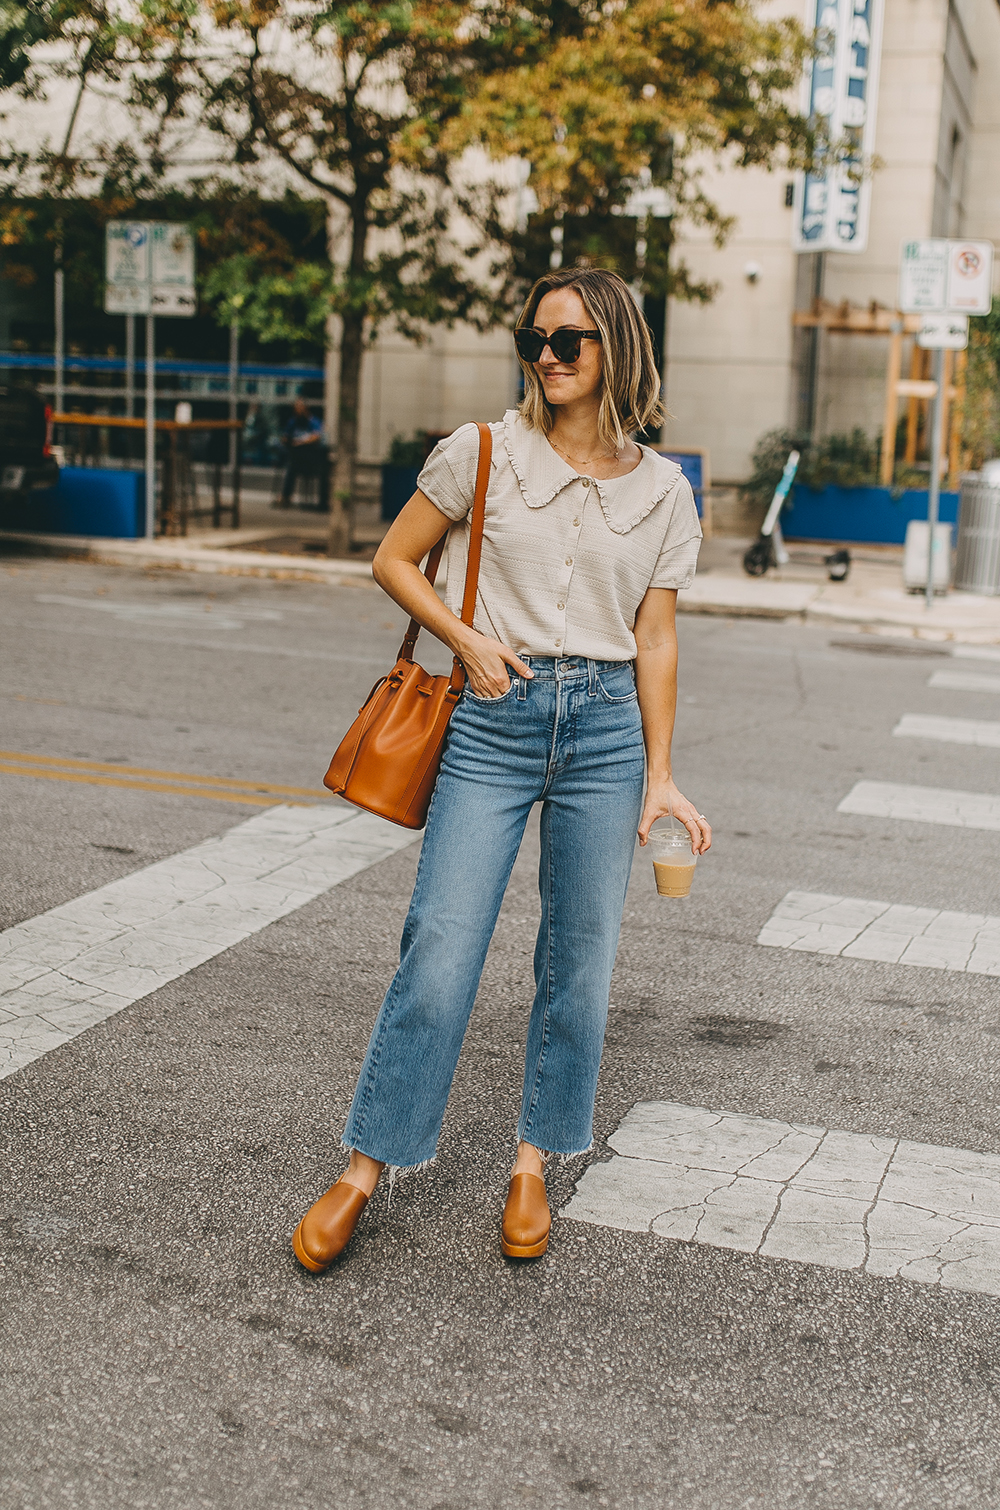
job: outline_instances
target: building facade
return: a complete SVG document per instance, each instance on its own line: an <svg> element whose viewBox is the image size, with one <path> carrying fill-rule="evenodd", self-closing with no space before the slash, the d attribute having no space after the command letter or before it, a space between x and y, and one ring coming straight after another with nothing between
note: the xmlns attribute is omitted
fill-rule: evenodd
<svg viewBox="0 0 1000 1510"><path fill-rule="evenodd" d="M817 434L839 433L859 425L874 437L882 428L888 338L822 332L814 352L810 333L794 330L793 312L807 308L816 294L836 303L895 305L900 243L914 237L963 235L1000 242L1000 6L996 0L885 0L869 230L865 252L797 253L793 248L792 175L709 165L707 189L736 225L722 250L706 236L684 233L677 249L697 278L717 285L716 298L706 306L671 300L667 316L665 375L670 419L664 431L664 443L707 450L715 482L736 482L747 475L752 448L763 432L780 427L797 428L814 413ZM472 418L495 418L516 394L517 373L507 333L484 336L460 328L434 331L419 349L386 333L367 358L362 415L362 456L372 463L383 455L393 434L449 430ZM805 27L813 26L814 7L795 12Z"/></svg>
<svg viewBox="0 0 1000 1510"><path fill-rule="evenodd" d="M875 123L870 223L864 252L800 253L792 245L797 206L790 173L737 169L723 160L706 164L706 189L735 227L721 250L706 235L681 228L675 250L697 280L716 285L716 298L706 305L670 300L665 319L664 376L670 418L662 433L665 444L707 450L714 482L727 485L746 478L754 445L768 429L814 427L819 435L844 432L860 424L873 438L882 430L888 337L796 330L792 318L818 295L836 304L895 306L900 242L917 237L959 235L1000 242L1000 5L997 0L884 0L880 77ZM493 419L516 400L520 375L507 330L483 335L462 326L432 328L420 346L385 328L364 357L360 433L363 491L377 488L377 467L395 435L448 432L470 419ZM66 97L18 105L10 118L31 141L49 117L63 119L71 101ZM0 283L0 346L10 345L10 320L25 296L13 283ZM336 439L336 344L327 357L326 409L329 436ZM815 24L816 0L771 0L772 12L792 11L808 31ZM95 130L108 101L97 95L85 103L82 131L95 111Z"/></svg>

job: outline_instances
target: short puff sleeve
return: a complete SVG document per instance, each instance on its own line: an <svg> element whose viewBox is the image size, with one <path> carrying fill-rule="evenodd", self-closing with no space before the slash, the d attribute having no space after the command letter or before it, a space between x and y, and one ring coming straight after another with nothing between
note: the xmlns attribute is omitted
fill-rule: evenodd
<svg viewBox="0 0 1000 1510"><path fill-rule="evenodd" d="M462 426L437 444L418 476L417 487L446 517L456 522L465 518L473 505L480 444L478 427L474 422Z"/></svg>
<svg viewBox="0 0 1000 1510"><path fill-rule="evenodd" d="M692 490L688 480L681 475L674 490L670 517L661 550L649 585L654 588L685 589L690 587L694 579L702 535L702 531Z"/></svg>

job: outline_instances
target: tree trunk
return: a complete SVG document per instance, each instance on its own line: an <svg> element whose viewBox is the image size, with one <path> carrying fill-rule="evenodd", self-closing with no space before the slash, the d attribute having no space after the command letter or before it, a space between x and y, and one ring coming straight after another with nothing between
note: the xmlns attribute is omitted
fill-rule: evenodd
<svg viewBox="0 0 1000 1510"><path fill-rule="evenodd" d="M338 404L337 459L330 501L330 532L328 550L329 556L347 556L350 551L358 442L358 419L365 320L364 304L351 302L342 314ZM365 276L368 226L367 192L360 188L349 207L348 226L350 241L347 273L349 290L357 287Z"/></svg>
<svg viewBox="0 0 1000 1510"><path fill-rule="evenodd" d="M350 551L358 440L358 412L364 329L364 312L349 308L342 316L338 404L337 457L330 497L330 530L327 550L329 556L346 557Z"/></svg>

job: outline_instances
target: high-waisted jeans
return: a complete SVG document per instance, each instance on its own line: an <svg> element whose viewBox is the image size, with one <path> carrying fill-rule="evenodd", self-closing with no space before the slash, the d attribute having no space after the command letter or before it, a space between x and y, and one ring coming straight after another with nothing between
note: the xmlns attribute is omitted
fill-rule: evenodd
<svg viewBox="0 0 1000 1510"><path fill-rule="evenodd" d="M416 882L401 941L400 963L375 1022L347 1121L344 1145L398 1168L414 1167L433 1157L457 1060L504 894L533 803L541 802L540 923L534 957L535 995L528 1026L522 1106L516 1135L544 1151L570 1155L590 1148L595 1094L607 1016L610 984L643 796L644 756L640 715L631 664L529 657L534 678L514 677L510 690L494 700L465 693L453 714L421 851Z"/></svg>

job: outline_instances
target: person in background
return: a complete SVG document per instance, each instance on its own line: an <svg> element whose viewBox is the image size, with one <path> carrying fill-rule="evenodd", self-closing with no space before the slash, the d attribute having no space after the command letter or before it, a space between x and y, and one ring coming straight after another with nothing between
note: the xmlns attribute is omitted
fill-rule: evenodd
<svg viewBox="0 0 1000 1510"><path fill-rule="evenodd" d="M304 399L296 398L292 415L284 427L283 437L287 452L287 460L278 507L290 508L297 478L302 477L318 477L322 480L325 473L325 449L322 423L310 411ZM324 507L325 499L321 485L319 507Z"/></svg>

